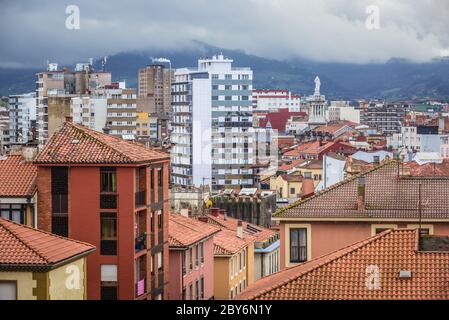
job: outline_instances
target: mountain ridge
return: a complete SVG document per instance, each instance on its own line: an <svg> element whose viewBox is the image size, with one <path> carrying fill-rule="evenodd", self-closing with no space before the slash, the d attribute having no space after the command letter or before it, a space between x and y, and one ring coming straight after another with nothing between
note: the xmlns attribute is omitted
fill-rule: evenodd
<svg viewBox="0 0 449 320"><path fill-rule="evenodd" d="M393 58L385 63L357 64L330 62L318 62L300 58L281 61L248 54L241 50L231 50L212 46L196 41L196 46L182 51L174 51L154 50L121 52L108 57L106 69L112 73L113 81L126 80L129 87L137 87L137 70L151 63L150 57L165 57L171 59L173 68L197 66L197 58L221 53L234 60L233 65L237 67L251 67L254 73L253 88L268 89L285 88L301 95L308 95L313 93L314 84L313 80L317 74L322 82L322 92L329 99L369 99L374 98L394 100L418 100L431 99L449 101L449 60L445 58L437 59L424 63L414 63L401 59ZM29 92L35 90L35 74L40 69L12 69L0 68L0 95L5 95ZM94 68L100 69L100 58L94 61Z"/></svg>

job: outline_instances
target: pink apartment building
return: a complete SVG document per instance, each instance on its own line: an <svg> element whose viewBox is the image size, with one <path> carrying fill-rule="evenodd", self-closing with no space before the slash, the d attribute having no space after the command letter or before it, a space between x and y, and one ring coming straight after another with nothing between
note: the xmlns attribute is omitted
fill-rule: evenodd
<svg viewBox="0 0 449 320"><path fill-rule="evenodd" d="M219 228L179 214L171 214L169 220L169 264L170 266L169 299L174 300L206 300L214 298L214 250L213 235L220 231Z"/></svg>

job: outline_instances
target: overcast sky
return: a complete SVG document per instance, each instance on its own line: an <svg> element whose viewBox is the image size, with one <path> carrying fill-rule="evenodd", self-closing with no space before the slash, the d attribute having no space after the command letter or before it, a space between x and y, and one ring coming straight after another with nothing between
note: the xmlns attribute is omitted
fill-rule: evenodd
<svg viewBox="0 0 449 320"><path fill-rule="evenodd" d="M212 45L230 49L240 49L252 54L279 59L302 57L320 61L354 62L358 63L383 62L393 57L406 58L415 61L427 61L436 56L449 54L449 1L443 0L303 0L148 0L144 1L130 0L32 1L0 0L0 66L19 67L42 66L47 59L63 63L69 63L131 50L160 49L181 50L191 45L191 40L198 40ZM80 12L80 30L70 30L66 28L66 7L71 4L78 5ZM365 24L368 17L366 10L369 5L379 6L379 29L368 29Z"/></svg>

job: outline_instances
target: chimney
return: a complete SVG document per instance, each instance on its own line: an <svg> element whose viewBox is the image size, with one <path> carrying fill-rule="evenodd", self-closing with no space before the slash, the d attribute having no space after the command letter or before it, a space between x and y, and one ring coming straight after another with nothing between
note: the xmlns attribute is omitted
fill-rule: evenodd
<svg viewBox="0 0 449 320"><path fill-rule="evenodd" d="M200 221L206 223L208 222L208 220L207 216L199 216L198 219Z"/></svg>
<svg viewBox="0 0 449 320"><path fill-rule="evenodd" d="M110 133L110 128L109 127L105 127L101 130L103 130L103 133L108 134Z"/></svg>
<svg viewBox="0 0 449 320"><path fill-rule="evenodd" d="M71 116L66 116L65 118L66 122L71 123L73 122L73 117Z"/></svg>
<svg viewBox="0 0 449 320"><path fill-rule="evenodd" d="M303 179L302 186L301 184L301 189L300 198L303 199L307 198L313 195L315 190L314 183L312 179L308 178L307 179Z"/></svg>
<svg viewBox="0 0 449 320"><path fill-rule="evenodd" d="M378 166L380 163L380 157L378 155L374 155L376 156L373 156L373 162L374 166Z"/></svg>
<svg viewBox="0 0 449 320"><path fill-rule="evenodd" d="M242 220L238 220L237 227L237 237L238 237L242 239L243 239L243 225Z"/></svg>
<svg viewBox="0 0 449 320"><path fill-rule="evenodd" d="M363 210L365 207L365 195L366 181L364 176L360 176L359 178L358 176L358 187L357 192L358 190L357 206L358 210Z"/></svg>

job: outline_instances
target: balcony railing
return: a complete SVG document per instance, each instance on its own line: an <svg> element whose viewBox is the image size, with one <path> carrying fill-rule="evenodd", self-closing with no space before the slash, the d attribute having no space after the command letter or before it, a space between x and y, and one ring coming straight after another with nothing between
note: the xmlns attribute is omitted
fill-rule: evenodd
<svg viewBox="0 0 449 320"><path fill-rule="evenodd" d="M144 190L142 191L135 192L135 205L138 206L142 206L146 204L146 191Z"/></svg>
<svg viewBox="0 0 449 320"><path fill-rule="evenodd" d="M141 235L137 237L136 236L135 243L135 251L137 252L146 249L146 237L147 239L146 233L145 233Z"/></svg>
<svg viewBox="0 0 449 320"><path fill-rule="evenodd" d="M138 297L146 293L146 279L144 278L137 282L135 286L136 288L136 297Z"/></svg>

